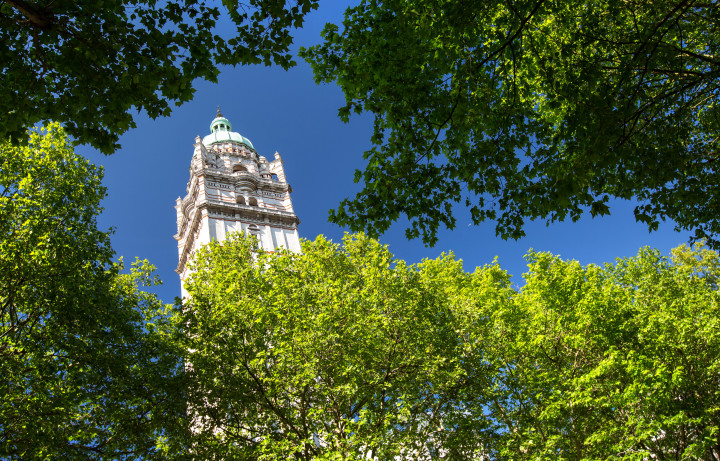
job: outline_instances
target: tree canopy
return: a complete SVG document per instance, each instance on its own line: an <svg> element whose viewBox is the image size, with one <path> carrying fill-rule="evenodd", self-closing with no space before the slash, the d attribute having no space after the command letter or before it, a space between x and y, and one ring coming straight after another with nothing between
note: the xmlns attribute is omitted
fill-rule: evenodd
<svg viewBox="0 0 720 461"><path fill-rule="evenodd" d="M461 451L473 449L463 446L463 440L474 440L484 428L465 425L444 434L439 427L453 424L466 408L453 393L467 377L462 371L463 343L456 340L453 313L437 286L427 286L420 275L400 261L394 264L387 250L368 238L347 239L342 249L322 238L304 245L302 256L285 253L278 255L257 254L253 240L238 235L198 250L195 270L186 286L189 296L186 319L189 372L188 410L195 420L193 445L202 459L270 459L355 459L368 454L371 459L389 459L414 452L427 453L429 440L437 438Z"/></svg>
<svg viewBox="0 0 720 461"><path fill-rule="evenodd" d="M276 63L286 68L294 64L288 51L292 40L290 30L302 25L305 14L317 7L317 0L296 0L288 3L271 0L223 0L224 17L218 2L187 0L116 0L97 2L62 0L3 0L0 4L0 107L0 138L24 139L26 129L42 121L54 120L62 123L68 134L107 153L116 150L119 136L134 126L132 112L144 110L151 117L170 115L171 103L178 105L191 99L194 93L193 82L199 78L215 82L221 65Z"/></svg>
<svg viewBox="0 0 720 461"><path fill-rule="evenodd" d="M452 254L411 266L392 257L387 248L362 235L345 237L342 246L321 238L303 244L303 254L259 252L253 238L235 234L221 243L214 242L196 252L195 271L186 286L190 296L185 305L188 413L192 419L192 448L202 459L635 459L720 459L720 325L718 285L720 257L702 246L677 248L669 258L649 249L606 266L583 266L545 253L529 253L525 285L518 289L497 263L466 273Z"/></svg>
<svg viewBox="0 0 720 461"><path fill-rule="evenodd" d="M693 238L707 238L708 245L719 246L720 208L718 157L720 126L720 12L714 3L677 0L609 2L596 0L549 1L366 0L347 10L342 27L330 24L323 30L324 42L301 53L313 66L317 81L338 82L347 100L339 115L346 121L352 112L374 113L373 147L365 153L368 165L354 178L365 187L330 213L330 221L378 236L403 214L411 221L406 234L434 244L439 226L455 227L457 208L466 207L474 224L494 220L497 234L504 238L521 238L526 219L575 220L588 211L593 216L608 214L611 198L636 200L635 218L655 230L661 221L673 220L677 229L694 231Z"/></svg>
<svg viewBox="0 0 720 461"><path fill-rule="evenodd" d="M98 230L96 220L104 190L101 185L102 170L74 154L62 129L55 123L40 132L30 133L28 146L19 147L6 142L0 145L0 358L0 459L150 459L169 455L167 438L182 436L185 405L182 395L182 362L172 339L175 329L173 310L140 288L154 281L149 264L139 261L125 274L121 263L112 263L108 232Z"/></svg>

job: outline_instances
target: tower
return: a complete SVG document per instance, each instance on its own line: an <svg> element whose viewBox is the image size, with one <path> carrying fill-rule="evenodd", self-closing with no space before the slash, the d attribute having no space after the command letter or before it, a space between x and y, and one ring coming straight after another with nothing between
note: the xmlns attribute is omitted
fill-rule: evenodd
<svg viewBox="0 0 720 461"><path fill-rule="evenodd" d="M233 126L220 112L220 108L210 126L211 133L203 138L196 136L190 168L190 177L184 198L178 197L176 204L178 232L174 237L178 242L179 261L176 271L181 277L182 295L186 296L184 282L188 275L188 263L197 248L214 240L223 240L230 231L242 231L256 236L262 249L266 251L272 251L280 247L299 252L300 246L297 228L299 221L293 210L290 194L292 189L286 180L281 155L276 152L271 162L258 154L250 140L236 132L231 131Z"/></svg>

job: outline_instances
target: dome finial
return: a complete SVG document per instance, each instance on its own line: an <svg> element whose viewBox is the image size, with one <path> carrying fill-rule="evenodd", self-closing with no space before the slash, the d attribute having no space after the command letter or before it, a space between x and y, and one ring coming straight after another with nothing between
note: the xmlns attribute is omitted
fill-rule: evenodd
<svg viewBox="0 0 720 461"><path fill-rule="evenodd" d="M219 105L217 107L217 113L216 117L223 117L223 115L221 113Z"/></svg>

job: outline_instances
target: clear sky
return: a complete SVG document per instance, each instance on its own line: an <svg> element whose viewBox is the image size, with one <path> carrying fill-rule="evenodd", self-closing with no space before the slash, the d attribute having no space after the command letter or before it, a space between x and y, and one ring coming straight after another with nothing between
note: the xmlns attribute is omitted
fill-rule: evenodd
<svg viewBox="0 0 720 461"><path fill-rule="evenodd" d="M77 150L105 168L105 184L108 190L100 226L114 228L113 248L128 261L145 258L156 266L164 284L156 290L164 301L171 302L180 292L179 279L174 270L177 264L175 199L184 196L195 135L207 135L218 104L237 132L251 140L259 154L271 159L276 150L282 155L296 213L300 219L299 233L302 238L313 239L320 233L338 242L346 230L327 222L328 210L360 189L353 181L354 171L364 165L362 153L370 147L371 116L356 116L346 125L337 116L337 109L344 104L341 91L333 85L315 85L309 65L297 59L299 65L288 71L260 66L223 68L217 84L198 82L194 100L174 110L170 117L153 120L141 115L136 118L138 127L121 137L122 148L111 156L104 156L84 146ZM420 240L407 241L404 236L405 223L398 223L379 239L399 258L414 263L451 250L462 260L467 271L489 263L497 256L501 266L514 276L513 281L520 286L527 265L522 256L530 249L551 252L584 264L610 262L619 257L633 256L643 246L655 247L665 253L688 239L689 233L675 233L671 222L662 223L658 232L649 233L646 226L635 222L632 212L634 203L617 201L611 204L611 216L594 220L588 215L577 222L555 223L547 227L543 221L526 224L526 238L516 241L505 241L495 236L493 221L472 227L469 214L458 206L456 230L442 232L435 248L426 248ZM296 33L295 47L316 44L324 23L341 21L346 2L326 0L308 19L304 28Z"/></svg>

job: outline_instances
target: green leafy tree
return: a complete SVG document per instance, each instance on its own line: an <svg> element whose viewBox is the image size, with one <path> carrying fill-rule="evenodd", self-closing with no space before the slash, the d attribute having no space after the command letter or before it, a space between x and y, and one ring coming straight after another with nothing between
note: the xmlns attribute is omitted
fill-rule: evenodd
<svg viewBox="0 0 720 461"><path fill-rule="evenodd" d="M321 238L303 244L303 254L258 254L253 240L237 234L220 243L212 243L196 253L195 271L185 286L190 296L186 308L189 413L193 416L193 448L200 459L386 459L434 456L441 449L467 459L482 448L488 428L482 417L482 399L467 395L470 382L482 389L490 380L487 366L468 367L475 350L471 347L475 334L462 326L476 315L470 305L456 305L450 300L469 297L470 278L451 257L414 268L393 259L387 249L364 236L347 237L342 247ZM493 273L501 286L507 284L506 276Z"/></svg>
<svg viewBox="0 0 720 461"><path fill-rule="evenodd" d="M292 39L289 30L302 26L304 15L318 6L315 0L278 1L272 0L224 0L222 13L218 2L182 0L155 1L119 0L96 2L61 0L2 0L0 4L0 110L2 117L0 140L11 136L17 140L24 140L26 128L42 121L53 120L61 122L69 134L108 153L117 149L118 136L135 126L131 112L143 110L151 117L170 115L171 103L178 105L191 99L194 93L193 82L199 78L215 82L221 65L278 64L285 68L294 64L288 52Z"/></svg>
<svg viewBox="0 0 720 461"><path fill-rule="evenodd" d="M339 115L346 121L352 112L371 112L375 117L372 149L366 152L367 167L354 178L365 187L330 213L330 221L378 236L403 214L409 219L408 237L422 237L425 243L434 244L439 226L455 227L457 204L468 208L472 222L495 221L497 234L505 238L521 238L526 219L575 220L588 211L593 216L608 214L611 197L636 200L635 218L655 230L663 219L674 220L677 229L694 230L694 238L708 237L708 245L719 245L718 144L720 137L720 16L714 3L677 0L609 2L592 0L549 1L366 0L347 10L342 29L330 23L323 32L324 42L301 53L313 66L317 81L336 82L344 91L346 102Z"/></svg>
<svg viewBox="0 0 720 461"><path fill-rule="evenodd" d="M545 253L530 253L525 285L511 303L494 312L498 328L491 342L506 365L495 384L498 400L491 409L508 421L499 453L515 459L720 459L720 303L717 281L720 265L718 254L698 246L694 250L682 245L668 259L649 249L643 249L636 257L617 261L614 265L581 267L576 261L564 261Z"/></svg>
<svg viewBox="0 0 720 461"><path fill-rule="evenodd" d="M258 252L253 239L237 235L197 251L185 312L188 401L194 456L206 459L623 459L720 459L720 297L717 283L720 272L719 254L701 247L676 249L670 258L644 248L637 256L603 266L586 266L544 253L530 253L525 286L514 289L507 274L494 264L467 274L451 254L413 266L394 259L385 247L362 235L346 237L341 246L321 238L303 244L303 254Z"/></svg>
<svg viewBox="0 0 720 461"><path fill-rule="evenodd" d="M0 149L0 459L146 459L171 456L169 441L183 432L182 364L175 348L173 310L139 287L155 282L148 263L139 261L125 274L121 263L112 264L108 233L98 230L96 220L104 190L101 184L102 170L74 154L62 129L56 123L39 132L31 132L28 145L20 147L5 142Z"/></svg>

